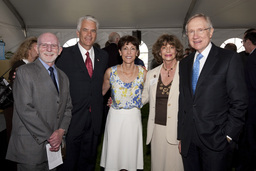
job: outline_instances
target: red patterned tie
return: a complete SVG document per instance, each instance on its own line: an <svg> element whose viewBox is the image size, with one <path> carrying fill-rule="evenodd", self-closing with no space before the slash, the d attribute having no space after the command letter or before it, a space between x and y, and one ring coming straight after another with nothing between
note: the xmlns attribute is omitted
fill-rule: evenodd
<svg viewBox="0 0 256 171"><path fill-rule="evenodd" d="M85 63L86 66L90 77L92 77L93 71L92 63L91 59L89 55L89 52L87 52L86 55L87 57Z"/></svg>
<svg viewBox="0 0 256 171"><path fill-rule="evenodd" d="M93 71L92 62L90 56L89 57L89 52L87 52L86 55L87 57L85 63L86 66L90 77L92 77ZM89 112L91 112L91 105L89 108Z"/></svg>

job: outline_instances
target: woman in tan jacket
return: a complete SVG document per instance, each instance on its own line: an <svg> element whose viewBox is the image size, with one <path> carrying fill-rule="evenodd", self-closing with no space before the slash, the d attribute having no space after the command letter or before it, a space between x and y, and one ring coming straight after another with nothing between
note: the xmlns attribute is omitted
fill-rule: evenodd
<svg viewBox="0 0 256 171"><path fill-rule="evenodd" d="M147 129L147 135L146 144L149 144L151 141L151 171L182 171L183 169L182 159L180 154L178 150L177 131L178 98L179 94L179 75L178 71L179 66L179 62L183 57L183 47L177 37L173 35L164 34L158 38L152 49L155 60L162 65L148 71L144 88L142 95L143 104L149 103L150 108Z"/></svg>

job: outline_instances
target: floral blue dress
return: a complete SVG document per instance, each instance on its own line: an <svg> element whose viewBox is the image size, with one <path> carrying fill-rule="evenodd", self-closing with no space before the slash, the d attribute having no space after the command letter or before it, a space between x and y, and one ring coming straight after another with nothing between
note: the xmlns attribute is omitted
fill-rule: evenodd
<svg viewBox="0 0 256 171"><path fill-rule="evenodd" d="M143 169L143 152L142 131L141 114L140 109L143 105L142 104L141 96L143 88L144 80L144 69L139 66L139 72L135 80L129 83L125 83L118 77L117 70L117 66L111 67L110 79L112 103L111 107L108 114L106 124L100 165L105 168L105 171L114 171L123 169L131 171L135 171L138 169Z"/></svg>
<svg viewBox="0 0 256 171"><path fill-rule="evenodd" d="M121 80L120 79L117 74L117 66L115 66L111 68L112 70L110 74L110 75L111 94L113 101L112 107L115 109L130 109L135 107L140 109L143 105L142 104L141 96L143 88L144 80L144 71L142 67L139 67L139 71L138 75L134 81L129 83L126 83Z"/></svg>

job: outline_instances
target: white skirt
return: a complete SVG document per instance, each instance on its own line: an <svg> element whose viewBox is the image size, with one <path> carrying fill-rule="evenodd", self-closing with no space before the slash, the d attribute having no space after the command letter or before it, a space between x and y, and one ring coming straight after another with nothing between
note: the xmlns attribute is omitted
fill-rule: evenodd
<svg viewBox="0 0 256 171"><path fill-rule="evenodd" d="M131 171L135 171L138 169L143 169L143 144L142 131L141 114L140 110L136 108L128 109L122 109L118 110L111 107L108 114L105 128L103 145L100 165L105 168L105 171L118 171L122 169Z"/></svg>

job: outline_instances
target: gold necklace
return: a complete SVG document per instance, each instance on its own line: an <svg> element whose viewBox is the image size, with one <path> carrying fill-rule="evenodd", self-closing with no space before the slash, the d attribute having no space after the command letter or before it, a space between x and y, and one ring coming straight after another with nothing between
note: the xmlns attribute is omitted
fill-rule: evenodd
<svg viewBox="0 0 256 171"><path fill-rule="evenodd" d="M130 80L129 79L125 74L123 70L123 67L121 63L121 71L126 80ZM132 76L129 78L133 78L136 68L136 67L135 65Z"/></svg>
<svg viewBox="0 0 256 171"><path fill-rule="evenodd" d="M175 66L177 62L175 62L175 64L169 69L166 68L164 64L163 65L164 70L168 72L168 77L170 77L169 72L170 71L172 71Z"/></svg>

